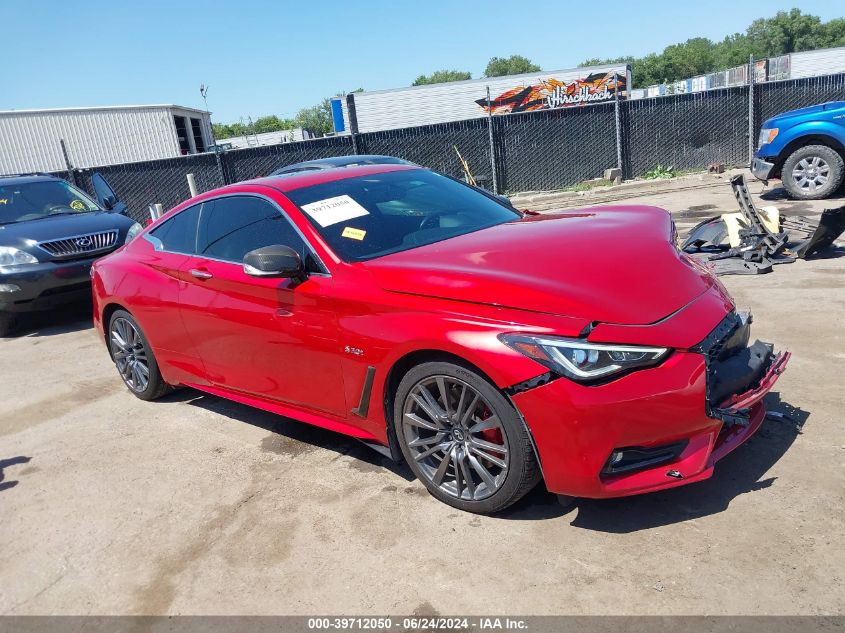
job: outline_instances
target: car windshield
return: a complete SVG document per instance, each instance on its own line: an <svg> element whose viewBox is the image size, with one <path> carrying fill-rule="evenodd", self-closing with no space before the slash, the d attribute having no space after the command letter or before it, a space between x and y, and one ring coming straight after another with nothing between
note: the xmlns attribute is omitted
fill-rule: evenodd
<svg viewBox="0 0 845 633"><path fill-rule="evenodd" d="M286 193L334 251L346 261L362 261L440 241L518 219L518 213L473 188L434 172L420 169L406 170L349 178L297 189Z"/></svg>
<svg viewBox="0 0 845 633"><path fill-rule="evenodd" d="M53 215L60 215L93 212L102 210L84 194L66 182L58 180L42 180L17 184L0 184L0 224L5 224L39 219Z"/></svg>

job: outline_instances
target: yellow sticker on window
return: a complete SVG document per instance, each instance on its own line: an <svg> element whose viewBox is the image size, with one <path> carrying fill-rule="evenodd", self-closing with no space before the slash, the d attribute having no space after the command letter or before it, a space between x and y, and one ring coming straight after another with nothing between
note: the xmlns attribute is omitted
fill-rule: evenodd
<svg viewBox="0 0 845 633"><path fill-rule="evenodd" d="M341 235L342 237L363 241L367 231L346 226Z"/></svg>
<svg viewBox="0 0 845 633"><path fill-rule="evenodd" d="M8 203L8 199L4 198L5 199L0 199L0 204L6 205Z"/></svg>
<svg viewBox="0 0 845 633"><path fill-rule="evenodd" d="M82 210L86 209L84 203L80 200L76 199L76 200L71 201L69 207L75 210Z"/></svg>

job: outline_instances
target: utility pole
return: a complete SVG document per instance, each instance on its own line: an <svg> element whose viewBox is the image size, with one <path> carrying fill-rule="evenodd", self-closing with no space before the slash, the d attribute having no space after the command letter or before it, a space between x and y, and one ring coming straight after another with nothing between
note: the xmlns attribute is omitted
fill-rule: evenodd
<svg viewBox="0 0 845 633"><path fill-rule="evenodd" d="M208 107L207 98L207 94L209 86L205 84L201 84L200 89L200 93L204 101L205 107L205 111L208 123L211 141L216 153L217 151L216 141L214 133L213 126L210 120L210 113Z"/></svg>
<svg viewBox="0 0 845 633"><path fill-rule="evenodd" d="M224 166L220 151L217 145L213 127L210 120L210 114L207 101L207 94L209 86L201 82L200 93L204 101L205 106L206 120L208 121L209 131L216 162L221 185L228 184L227 171Z"/></svg>

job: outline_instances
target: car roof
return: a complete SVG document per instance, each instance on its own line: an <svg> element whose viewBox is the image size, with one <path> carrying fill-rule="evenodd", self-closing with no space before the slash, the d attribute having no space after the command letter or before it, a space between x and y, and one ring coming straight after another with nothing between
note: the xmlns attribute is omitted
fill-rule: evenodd
<svg viewBox="0 0 845 633"><path fill-rule="evenodd" d="M233 184L218 190L218 192L242 185L260 185L269 186L283 192L291 191L302 188L339 180L363 176L367 176L398 171L426 170L426 168L412 164L368 164L337 169L325 169L311 170L279 175L273 175Z"/></svg>
<svg viewBox="0 0 845 633"><path fill-rule="evenodd" d="M341 168L346 168L352 166L382 164L414 165L414 163L395 157L383 155L345 155L300 162L285 166L275 170L269 175L284 175L306 171L310 171Z"/></svg>
<svg viewBox="0 0 845 633"><path fill-rule="evenodd" d="M0 175L0 185L6 186L44 181L56 181L62 179L48 174L19 174L4 176Z"/></svg>

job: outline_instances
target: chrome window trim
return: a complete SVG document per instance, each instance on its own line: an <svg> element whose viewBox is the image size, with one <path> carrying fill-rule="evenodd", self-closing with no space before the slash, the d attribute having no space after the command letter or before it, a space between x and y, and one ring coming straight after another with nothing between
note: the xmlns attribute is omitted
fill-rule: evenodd
<svg viewBox="0 0 845 633"><path fill-rule="evenodd" d="M204 200L198 203L200 207L195 238L195 251L198 245L197 241L199 237L199 227L203 217L203 208L206 203L222 199L236 197L253 197L262 199L271 204L302 240L306 248L314 258L318 265L322 268L322 272L308 272L309 276L331 277L328 267L324 263L322 259L300 229L291 219L285 211L270 197L260 193L251 192L241 193L233 192L219 195ZM237 266L243 270L243 262L237 262L211 257L198 253L187 253L165 249L162 242L150 234L152 229L142 236L152 244L156 251L184 255ZM190 208L197 205L190 205L178 213L180 214ZM166 219L165 223L176 217Z"/></svg>

